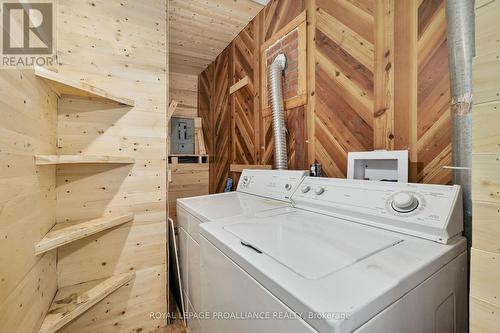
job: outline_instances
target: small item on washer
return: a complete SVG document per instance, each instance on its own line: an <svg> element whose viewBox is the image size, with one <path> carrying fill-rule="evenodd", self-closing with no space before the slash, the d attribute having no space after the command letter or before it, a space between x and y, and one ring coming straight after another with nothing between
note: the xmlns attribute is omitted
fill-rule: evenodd
<svg viewBox="0 0 500 333"><path fill-rule="evenodd" d="M224 192L231 192L232 190L233 182L232 178L228 178L227 181L226 186L224 190Z"/></svg>
<svg viewBox="0 0 500 333"><path fill-rule="evenodd" d="M312 163L311 162L310 169L310 176L313 177L321 177L323 176L322 167L320 163L316 162Z"/></svg>

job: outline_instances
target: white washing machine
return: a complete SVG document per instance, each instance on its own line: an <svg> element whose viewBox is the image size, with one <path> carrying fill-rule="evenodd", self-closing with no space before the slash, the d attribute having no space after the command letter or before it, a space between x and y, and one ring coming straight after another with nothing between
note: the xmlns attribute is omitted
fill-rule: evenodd
<svg viewBox="0 0 500 333"><path fill-rule="evenodd" d="M179 199L177 201L177 220L179 227L179 244L181 276L184 298L187 312L194 313L200 308L200 304L199 246L199 239L198 232L200 223L222 218L232 217L290 206L290 197L302 179L308 173L304 171L280 170L243 170L236 191L232 192ZM188 325L193 332L200 332L200 323L195 316L188 321Z"/></svg>
<svg viewBox="0 0 500 333"><path fill-rule="evenodd" d="M233 219L227 219L202 225L200 231L202 290L202 311L209 313L211 319L202 322L204 333L302 332L339 333L347 332L392 333L458 333L467 331L467 266L466 243L462 235L462 200L459 186L432 185L395 183L306 177L292 196L293 206Z"/></svg>

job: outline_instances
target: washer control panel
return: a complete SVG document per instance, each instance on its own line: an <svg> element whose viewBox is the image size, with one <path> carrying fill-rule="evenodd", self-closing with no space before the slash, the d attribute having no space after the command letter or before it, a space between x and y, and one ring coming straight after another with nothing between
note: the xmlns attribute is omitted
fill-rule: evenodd
<svg viewBox="0 0 500 333"><path fill-rule="evenodd" d="M292 194L301 182L302 178L307 175L307 171L287 170L271 170L249 169L244 169L237 185L237 191L240 192L262 196L268 198L284 201L289 201Z"/></svg>
<svg viewBox="0 0 500 333"><path fill-rule="evenodd" d="M352 219L354 221L409 234L445 243L463 230L462 219L462 203L460 187L455 186L382 182L345 179L305 177L292 198L295 207L320 212L324 214Z"/></svg>

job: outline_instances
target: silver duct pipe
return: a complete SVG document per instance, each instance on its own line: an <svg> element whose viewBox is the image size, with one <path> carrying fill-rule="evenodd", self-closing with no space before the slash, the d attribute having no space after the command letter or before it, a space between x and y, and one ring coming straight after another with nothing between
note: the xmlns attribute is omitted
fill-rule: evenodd
<svg viewBox="0 0 500 333"><path fill-rule="evenodd" d="M453 123L453 180L455 184L461 185L463 193L464 219L464 227L465 235L470 246L471 239L472 217L471 184L472 150L472 132L471 128L472 122L472 59L475 54L475 45L474 0L446 0L447 35L448 43L448 54L452 102L451 106Z"/></svg>
<svg viewBox="0 0 500 333"><path fill-rule="evenodd" d="M268 74L268 92L271 99L272 115L272 121L274 140L274 165L275 169L284 170L288 169L288 164L287 149L285 119L282 86L282 75L283 71L286 67L287 60L284 54L280 53L269 67Z"/></svg>

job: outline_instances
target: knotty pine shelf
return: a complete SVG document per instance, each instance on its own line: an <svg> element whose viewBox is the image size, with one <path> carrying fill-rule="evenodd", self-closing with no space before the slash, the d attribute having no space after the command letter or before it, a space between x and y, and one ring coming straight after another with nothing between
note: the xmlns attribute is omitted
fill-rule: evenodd
<svg viewBox="0 0 500 333"><path fill-rule="evenodd" d="M71 222L57 223L46 235L40 242L35 245L35 254L38 255L62 246L72 242L89 236L133 220L134 216L133 214L123 214L121 215L115 215L107 216L82 222Z"/></svg>
<svg viewBox="0 0 500 333"><path fill-rule="evenodd" d="M84 313L99 302L112 293L132 280L135 276L135 272L121 274L112 276L108 278L66 287L60 288L57 292L39 331L39 333L54 333L76 318Z"/></svg>
<svg viewBox="0 0 500 333"><path fill-rule="evenodd" d="M34 71L36 76L45 80L54 91L61 97L67 97L74 96L92 98L108 100L119 104L126 105L131 107L135 106L135 101L125 97L117 96L110 93L103 89L95 87L87 83L70 79L61 74L39 66L35 66Z"/></svg>
<svg viewBox="0 0 500 333"><path fill-rule="evenodd" d="M76 155L35 155L35 165L44 165L67 164L88 164L92 163L115 164L131 164L135 163L135 159L131 157L123 156L96 155L87 155L80 154Z"/></svg>

